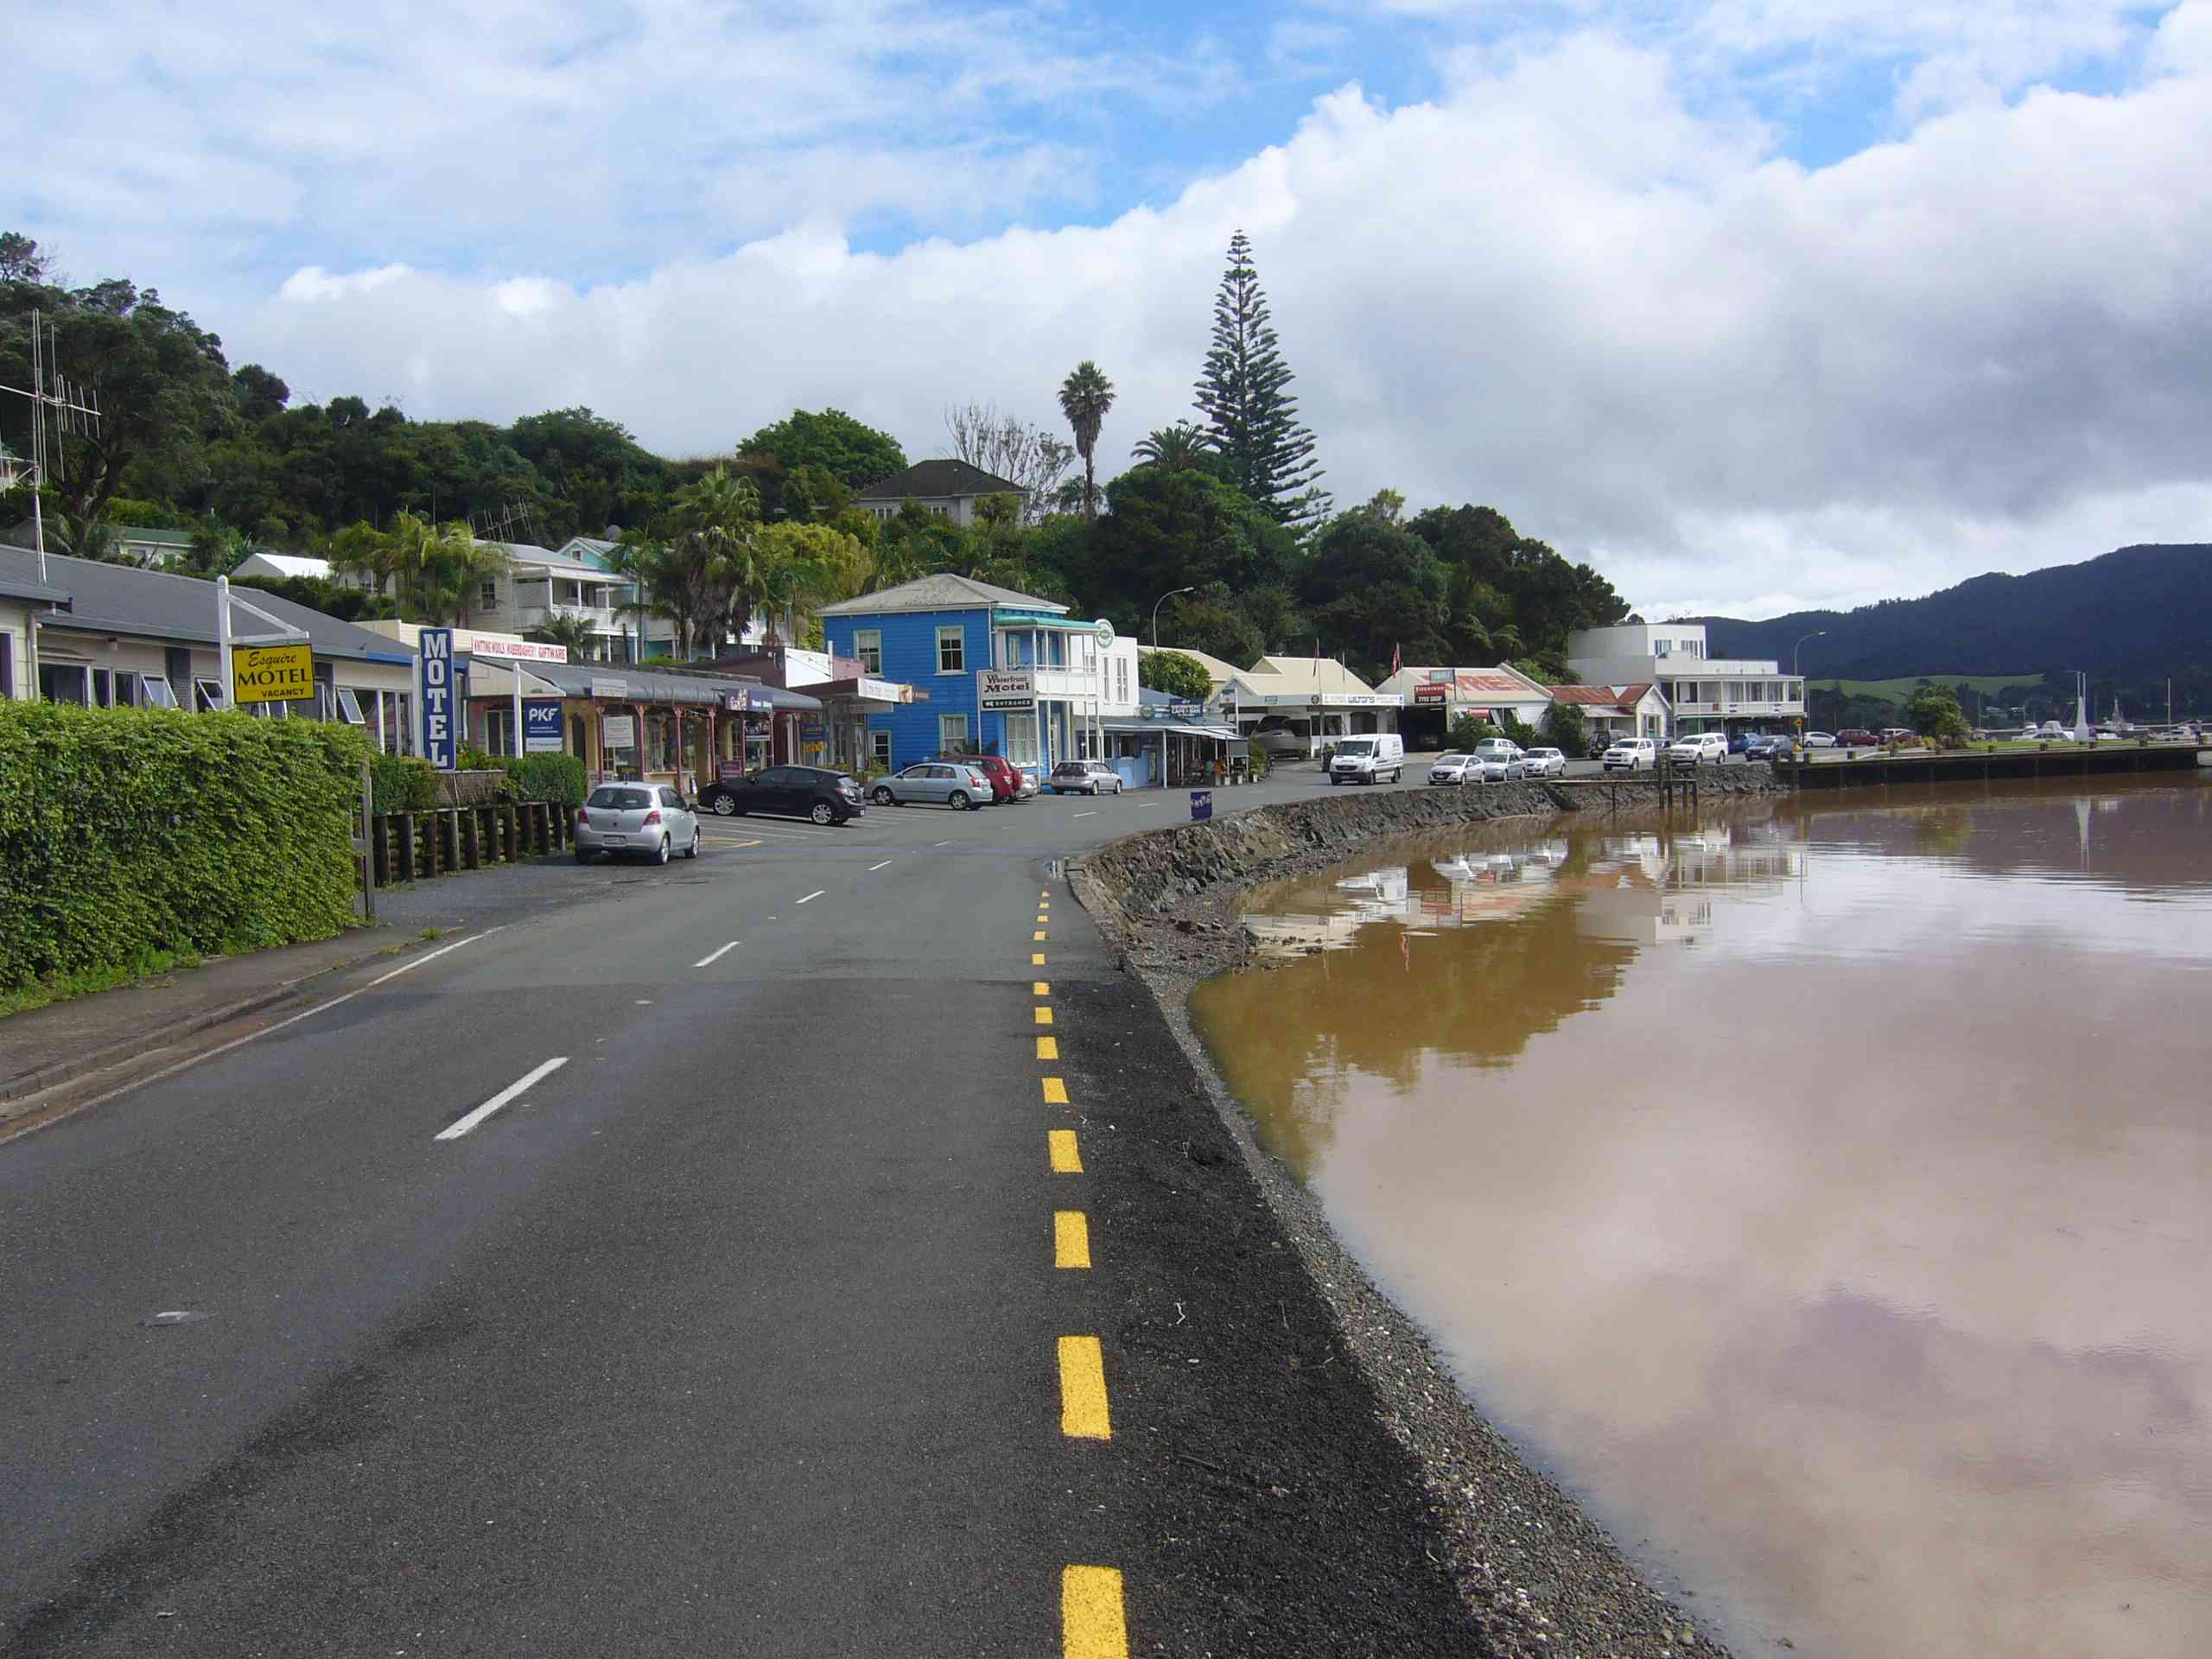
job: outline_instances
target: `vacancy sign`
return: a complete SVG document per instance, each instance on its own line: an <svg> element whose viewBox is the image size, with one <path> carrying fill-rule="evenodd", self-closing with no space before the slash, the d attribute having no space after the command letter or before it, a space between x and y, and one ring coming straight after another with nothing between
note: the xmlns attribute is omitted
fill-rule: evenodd
<svg viewBox="0 0 2212 1659"><path fill-rule="evenodd" d="M310 645L305 643L235 646L232 654L232 706L276 702L314 701L317 696Z"/></svg>

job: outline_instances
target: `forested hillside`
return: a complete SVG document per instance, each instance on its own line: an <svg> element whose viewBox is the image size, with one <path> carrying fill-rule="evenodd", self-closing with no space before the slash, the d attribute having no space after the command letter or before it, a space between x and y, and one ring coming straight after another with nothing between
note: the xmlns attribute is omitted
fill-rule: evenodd
<svg viewBox="0 0 2212 1659"><path fill-rule="evenodd" d="M1809 611L1757 621L1706 617L1710 650L1717 657L1773 658L1787 664L1802 636L1824 632L1822 638L1804 640L1799 661L1808 682L1998 674L2032 684L2050 675L2069 686L2075 671L2089 672L2104 707L2115 692L2130 702L2164 708L2165 681L2172 678L2177 709L2212 707L2212 543L2132 546L2076 564L2051 567L2023 575L1986 575L1923 598L1884 601L1847 612Z"/></svg>

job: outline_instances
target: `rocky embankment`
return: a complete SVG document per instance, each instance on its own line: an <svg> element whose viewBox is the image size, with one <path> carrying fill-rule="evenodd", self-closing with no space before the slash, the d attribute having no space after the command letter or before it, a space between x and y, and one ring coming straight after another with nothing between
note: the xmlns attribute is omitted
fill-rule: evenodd
<svg viewBox="0 0 2212 1659"><path fill-rule="evenodd" d="M1331 795L1128 837L1077 861L1069 874L1077 896L1123 952L1122 965L1150 989L1338 1325L1338 1339L1368 1382L1380 1425L1409 1455L1470 1623L1470 1649L1498 1656L1577 1656L1579 1659L1681 1659L1726 1651L1670 1596L1644 1580L1566 1492L1526 1463L1467 1398L1423 1332L1377 1289L1338 1242L1314 1198L1254 1137L1250 1122L1221 1080L1187 1016L1188 994L1198 979L1244 961L1251 944L1235 908L1249 887L1343 862L1369 843L1503 817L1536 818L1658 806L1656 786L1544 784ZM1748 797L1780 792L1767 766L1731 766L1700 779L1704 796ZM1363 1650L1357 1630L1344 1631L1344 1651Z"/></svg>

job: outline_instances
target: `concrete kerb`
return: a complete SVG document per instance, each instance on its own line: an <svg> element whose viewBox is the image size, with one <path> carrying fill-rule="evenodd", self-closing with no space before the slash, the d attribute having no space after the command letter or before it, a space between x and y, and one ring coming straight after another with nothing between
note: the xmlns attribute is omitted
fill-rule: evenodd
<svg viewBox="0 0 2212 1659"><path fill-rule="evenodd" d="M1259 1144L1251 1120L1229 1088L1189 1019L1188 997L1198 981L1249 958L1252 941L1233 912L1238 896L1254 885L1339 862L1370 842L1497 819L1587 818L1611 803L1596 792L1540 784L1482 786L1278 804L1222 819L1138 833L1069 861L1069 887L1121 954L1120 966L1142 983L1196 1071L1257 1185L1337 1323L1337 1337L1371 1387L1381 1426L1411 1454L1450 1550L1452 1576L1492 1654L1528 1657L1567 1651L1661 1654L1681 1648L1725 1656L1727 1650L1634 1567L1564 1490L1525 1461L1469 1398L1423 1330L1376 1286L1333 1233L1319 1202L1287 1166ZM1765 765L1733 768L1717 794L1731 798L1788 793ZM1649 785L1621 785L1621 805L1657 809L1660 793Z"/></svg>
<svg viewBox="0 0 2212 1659"><path fill-rule="evenodd" d="M73 1054L0 1079L0 1122L17 1114L14 1109L26 1099L77 1078L112 1067L130 1057L300 998L296 982L140 1031L127 1039Z"/></svg>

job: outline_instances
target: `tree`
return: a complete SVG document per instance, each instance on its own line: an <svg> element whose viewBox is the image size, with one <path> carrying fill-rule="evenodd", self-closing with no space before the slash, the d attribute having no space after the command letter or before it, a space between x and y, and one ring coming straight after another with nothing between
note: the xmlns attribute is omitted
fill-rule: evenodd
<svg viewBox="0 0 2212 1659"><path fill-rule="evenodd" d="M0 233L0 282L40 284L48 281L51 264L48 256L41 253L35 240L12 231Z"/></svg>
<svg viewBox="0 0 2212 1659"><path fill-rule="evenodd" d="M600 638L590 619L579 614L556 612L548 615L546 619L529 630L531 636L565 647L571 660L587 660Z"/></svg>
<svg viewBox="0 0 2212 1659"><path fill-rule="evenodd" d="M1447 629L1447 578L1444 567L1423 540L1362 508L1334 518L1315 540L1313 559L1303 572L1301 588L1325 653L1343 653L1355 670L1373 679L1385 675L1395 653L1411 662L1453 662Z"/></svg>
<svg viewBox="0 0 2212 1659"><path fill-rule="evenodd" d="M1161 617L1163 635L1188 650L1202 652L1241 667L1249 667L1266 652L1266 645L1254 625L1235 607L1227 583L1211 583L1198 594L1178 597L1167 602Z"/></svg>
<svg viewBox="0 0 2212 1659"><path fill-rule="evenodd" d="M1221 583L1220 605L1235 609L1231 595L1291 579L1297 551L1292 535L1261 506L1201 468L1172 473L1141 465L1111 481L1103 491L1109 511L1087 527L1080 564L1069 574L1071 584L1096 610L1130 633L1144 630L1154 601L1178 588ZM1245 634L1258 638L1251 624L1239 620ZM1179 642L1212 650L1198 640L1178 638Z"/></svg>
<svg viewBox="0 0 2212 1659"><path fill-rule="evenodd" d="M1077 456L1077 450L1039 427L999 411L994 404L972 402L946 408L945 421L952 454L957 458L1020 487L1025 521L1034 524L1052 510L1063 478Z"/></svg>
<svg viewBox="0 0 2212 1659"><path fill-rule="evenodd" d="M908 461L895 439L832 407L817 412L796 409L789 417L760 429L737 446L741 472L752 478L768 512L781 505L781 477L810 465L821 466L849 490L857 490L906 470Z"/></svg>
<svg viewBox="0 0 2212 1659"><path fill-rule="evenodd" d="M1579 759L1586 753L1588 744L1587 725L1580 706L1555 701L1549 707L1544 720L1544 731L1551 744L1558 747L1570 759Z"/></svg>
<svg viewBox="0 0 2212 1659"><path fill-rule="evenodd" d="M1110 382L1090 359L1085 359L1065 379L1058 393L1061 407L1073 430L1076 448L1084 463L1084 509L1086 519L1096 519L1096 493L1095 480L1095 448L1105 417L1116 397Z"/></svg>
<svg viewBox="0 0 2212 1659"><path fill-rule="evenodd" d="M758 533L762 512L760 494L749 480L734 476L719 464L677 493L670 515L673 531L656 572L664 601L674 603L679 655L690 653L695 629L709 635L708 645L719 648L724 631L743 634L765 593Z"/></svg>
<svg viewBox="0 0 2212 1659"><path fill-rule="evenodd" d="M1318 504L1307 496L1322 476L1313 434L1296 419L1296 402L1286 391L1294 377L1281 356L1245 233L1238 230L1232 238L1215 306L1212 340L1196 391L1196 404L1205 418L1207 435L1226 460L1235 486L1265 507L1281 522L1313 522Z"/></svg>
<svg viewBox="0 0 2212 1659"><path fill-rule="evenodd" d="M1920 735L1942 743L1966 741L1971 731L1952 688L1924 683L1913 692L1906 702L1906 719Z"/></svg>
<svg viewBox="0 0 2212 1659"><path fill-rule="evenodd" d="M1133 454L1143 464L1155 466L1166 472L1178 472L1197 466L1212 445L1210 436L1188 421L1179 421L1168 427L1154 430L1133 447Z"/></svg>
<svg viewBox="0 0 2212 1659"><path fill-rule="evenodd" d="M1141 651L1139 660L1139 683L1141 687L1161 691L1185 702L1203 702L1211 695L1211 679L1205 667L1194 658L1174 651Z"/></svg>

